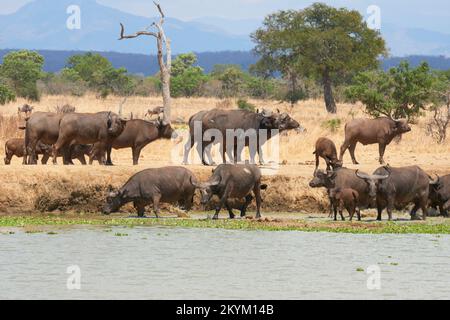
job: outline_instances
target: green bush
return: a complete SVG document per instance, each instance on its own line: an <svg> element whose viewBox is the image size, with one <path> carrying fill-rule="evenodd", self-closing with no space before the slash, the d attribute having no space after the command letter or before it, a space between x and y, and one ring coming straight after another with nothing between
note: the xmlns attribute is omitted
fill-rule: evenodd
<svg viewBox="0 0 450 320"><path fill-rule="evenodd" d="M0 104L3 105L11 101L14 101L16 97L15 96L14 92L7 87L7 86L0 84Z"/></svg>
<svg viewBox="0 0 450 320"><path fill-rule="evenodd" d="M331 119L323 122L321 126L321 127L326 129L333 133L337 132L341 127L342 123L341 119L337 118L333 119Z"/></svg>
<svg viewBox="0 0 450 320"><path fill-rule="evenodd" d="M256 106L248 102L248 101L244 99L240 99L238 100L237 101L237 105L239 109L244 110L255 112L256 110Z"/></svg>

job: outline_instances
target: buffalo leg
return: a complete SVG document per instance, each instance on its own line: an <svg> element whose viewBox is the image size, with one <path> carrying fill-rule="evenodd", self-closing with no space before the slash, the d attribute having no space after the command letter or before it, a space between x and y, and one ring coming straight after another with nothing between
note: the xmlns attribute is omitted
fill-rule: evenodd
<svg viewBox="0 0 450 320"><path fill-rule="evenodd" d="M379 146L379 153L380 157L379 160L380 164L384 165L382 164L386 163L384 161L384 157L386 146L386 144L382 143L380 143Z"/></svg>
<svg viewBox="0 0 450 320"><path fill-rule="evenodd" d="M345 141L341 147L340 152L340 158L339 156L340 161L343 161L343 157L346 151L350 146L350 143L347 141Z"/></svg>
<svg viewBox="0 0 450 320"><path fill-rule="evenodd" d="M145 215L145 203L144 203L141 201L135 201L133 204L138 213L138 217L144 217Z"/></svg>
<svg viewBox="0 0 450 320"><path fill-rule="evenodd" d="M82 165L87 165L86 159L85 159L84 155L80 155L78 158L77 156L78 162L79 160Z"/></svg>
<svg viewBox="0 0 450 320"><path fill-rule="evenodd" d="M349 150L353 163L353 164L357 165L359 164L356 159L355 154L356 145L357 143L355 142L350 145Z"/></svg>
<svg viewBox="0 0 450 320"><path fill-rule="evenodd" d="M254 191L256 202L257 211L256 214L256 218L261 218L261 213L260 211L262 199L261 198L261 184L259 183L258 182L255 186L253 191Z"/></svg>
<svg viewBox="0 0 450 320"><path fill-rule="evenodd" d="M44 153L43 158L42 156L41 163L42 165L46 165L47 164L50 157L51 156L47 153Z"/></svg>
<svg viewBox="0 0 450 320"><path fill-rule="evenodd" d="M357 208L356 209L356 210L358 221L361 221L361 212L359 207Z"/></svg>
<svg viewBox="0 0 450 320"><path fill-rule="evenodd" d="M382 214L383 208L381 206L377 206L377 221L382 221Z"/></svg>
<svg viewBox="0 0 450 320"><path fill-rule="evenodd" d="M422 220L424 220L425 221L427 217L428 213L427 202L428 204L428 196L426 197L425 198L421 200L421 204L420 205L422 212Z"/></svg>
<svg viewBox="0 0 450 320"><path fill-rule="evenodd" d="M108 166L113 166L112 160L111 159L112 145L107 145L106 148L106 153L107 157L105 165L106 164ZM102 149L102 157L104 157L104 152Z"/></svg>
<svg viewBox="0 0 450 320"><path fill-rule="evenodd" d="M159 213L160 209L159 208L159 204L161 197L161 195L159 194L155 195L154 194L152 201L153 199L153 207L156 218L159 218Z"/></svg>
<svg viewBox="0 0 450 320"><path fill-rule="evenodd" d="M142 149L143 148L139 146L137 147L133 147L132 149L133 165L138 165L138 163L140 155Z"/></svg>
<svg viewBox="0 0 450 320"><path fill-rule="evenodd" d="M229 213L229 217L230 219L234 219L235 217L235 216L233 212L232 208L228 202L227 200L226 205L226 207Z"/></svg>
<svg viewBox="0 0 450 320"><path fill-rule="evenodd" d="M219 216L219 214L222 208L227 202L229 195L230 192L232 187L232 183L231 183L226 186L226 187L222 197L221 198L216 207L215 215L213 217L214 220L217 220Z"/></svg>
<svg viewBox="0 0 450 320"><path fill-rule="evenodd" d="M318 154L316 152L315 154L315 158L316 162L315 173L316 173L319 167L320 163L320 159Z"/></svg>
<svg viewBox="0 0 450 320"><path fill-rule="evenodd" d="M183 160L183 164L186 165L188 164L188 159L190 151L193 147L194 143L195 143L193 135L190 135L190 136L184 147L184 153ZM201 154L199 153L200 158L202 158Z"/></svg>
<svg viewBox="0 0 450 320"><path fill-rule="evenodd" d="M388 217L388 221L392 221L392 214L394 207L394 201L392 200L388 200L387 209Z"/></svg>
<svg viewBox="0 0 450 320"><path fill-rule="evenodd" d="M253 198L251 195L247 195L245 198L245 202L243 206L241 208L241 212L240 216L243 217L247 216L246 215L246 211L251 202L252 202Z"/></svg>

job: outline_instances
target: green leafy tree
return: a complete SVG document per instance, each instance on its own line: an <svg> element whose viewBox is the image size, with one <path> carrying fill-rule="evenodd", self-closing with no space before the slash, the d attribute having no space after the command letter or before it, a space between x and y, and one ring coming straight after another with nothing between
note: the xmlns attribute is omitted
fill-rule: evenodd
<svg viewBox="0 0 450 320"><path fill-rule="evenodd" d="M243 91L245 91L245 84L249 77L249 75L242 70L240 66L234 65L216 65L213 70L211 74L213 78L221 81L222 92L221 95L225 97L233 97L242 95Z"/></svg>
<svg viewBox="0 0 450 320"><path fill-rule="evenodd" d="M36 83L42 74L42 69L44 62L44 58L36 52L24 50L13 52L6 55L3 60L3 64L1 65L0 72L17 96L26 98L32 100L39 100L39 94Z"/></svg>
<svg viewBox="0 0 450 320"><path fill-rule="evenodd" d="M177 97L182 96L189 97L201 94L200 93L201 86L207 81L207 77L205 76L202 68L194 65L197 63L197 59L196 55L192 53L186 54L181 54L173 61L171 70L172 74L171 81L171 93L173 97Z"/></svg>
<svg viewBox="0 0 450 320"><path fill-rule="evenodd" d="M67 67L64 72L72 77L76 77L76 75L91 86L95 86L97 85L95 77L103 72L112 68L112 66L109 60L99 54L91 53L87 53L83 55L75 55L69 58L67 62Z"/></svg>
<svg viewBox="0 0 450 320"><path fill-rule="evenodd" d="M431 71L427 63L423 63L416 68L411 68L407 62L402 62L398 67L392 68L387 72L380 71L382 70L363 72L356 76L353 84L346 89L346 96L353 101L361 101L366 107L366 112L373 116L377 117L383 115L394 118L403 118L412 119L416 118L431 100L436 81L436 74Z"/></svg>
<svg viewBox="0 0 450 320"><path fill-rule="evenodd" d="M15 100L15 96L14 92L5 85L4 85L0 83L0 104L3 105L11 101L13 101Z"/></svg>
<svg viewBox="0 0 450 320"><path fill-rule="evenodd" d="M306 9L298 11L294 10L280 11L266 17L261 28L251 35L256 45L254 50L262 59L260 70L264 66L271 71L278 71L292 83L293 91L296 91L296 80L300 74L314 77L322 83L327 111L333 113L337 112L333 91L333 86L339 83L340 79L348 79L352 74L377 67L379 55L386 54L385 42L378 31L371 30L364 21L360 13L343 8L337 9L321 3L316 3Z"/></svg>

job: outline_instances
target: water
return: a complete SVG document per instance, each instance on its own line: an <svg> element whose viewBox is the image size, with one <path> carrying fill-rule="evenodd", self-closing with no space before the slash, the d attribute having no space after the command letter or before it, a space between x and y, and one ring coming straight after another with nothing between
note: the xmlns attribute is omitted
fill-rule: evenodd
<svg viewBox="0 0 450 320"><path fill-rule="evenodd" d="M0 299L7 299L182 299L365 299L448 299L450 295L450 235L364 235L290 232L234 231L217 229L145 228L116 228L110 229L78 227L69 229L58 230L56 236L45 233L29 234L19 230L13 235L0 235ZM357 271L375 265L380 267L380 290L368 290L367 283L369 273ZM68 266L79 266L81 273L81 290L67 290ZM129 236L117 236L118 232Z"/></svg>

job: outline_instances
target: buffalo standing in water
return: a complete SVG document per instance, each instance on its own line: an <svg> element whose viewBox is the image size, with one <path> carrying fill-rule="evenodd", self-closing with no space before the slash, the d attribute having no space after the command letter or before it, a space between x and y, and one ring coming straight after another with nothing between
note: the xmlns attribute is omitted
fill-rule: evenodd
<svg viewBox="0 0 450 320"><path fill-rule="evenodd" d="M340 152L340 161L342 161L345 151L349 149L353 164L359 164L355 157L355 151L358 141L364 145L377 144L379 145L379 160L380 164L384 164L384 155L386 146L390 144L394 138L410 131L411 129L406 120L395 120L385 117L381 117L376 119L356 119L347 124L345 128L345 141L342 146Z"/></svg>
<svg viewBox="0 0 450 320"><path fill-rule="evenodd" d="M192 172L185 168L181 167L166 167L156 169L148 169L140 172L131 177L125 185L117 191L113 191L109 193L106 203L103 209L103 213L108 215L119 210L125 203L133 202L139 217L143 217L145 213L145 207L152 203L156 217L159 217L159 203L178 203L188 211L192 208L194 194L196 189L194 185L197 181Z"/></svg>

